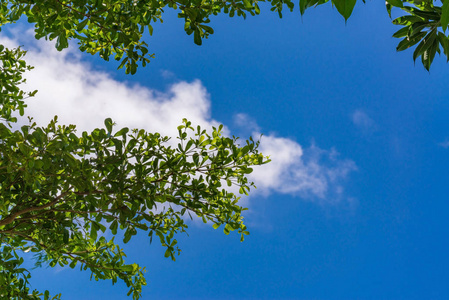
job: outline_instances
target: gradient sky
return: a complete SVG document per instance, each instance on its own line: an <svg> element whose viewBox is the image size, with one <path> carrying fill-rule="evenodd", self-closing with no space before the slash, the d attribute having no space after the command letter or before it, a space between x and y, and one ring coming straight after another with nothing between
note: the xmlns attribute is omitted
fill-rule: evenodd
<svg viewBox="0 0 449 300"><path fill-rule="evenodd" d="M448 65L443 57L436 57L430 73L418 62L414 65L411 51L396 53L397 40L391 37L398 27L392 25L382 1L359 2L347 23L330 5L308 10L302 18L297 10L280 19L265 6L260 16L243 19L218 16L211 19L215 33L199 47L183 32L183 22L169 11L162 24L156 25L148 44L157 57L133 77L116 70L117 64L79 53L75 46L59 54L54 52L50 43L34 43L31 35L24 34L27 25L20 24L1 37L1 42L22 45L29 50L28 61L37 68L27 76L29 86L40 90L27 112L43 124L56 113L63 123L76 123L82 130L102 125L104 118L111 116L121 126L139 127L171 134L183 116L205 126L223 123L229 133L243 137L262 134L262 150L273 158L273 162L251 176L259 188L243 203L250 208L245 217L251 235L241 244L237 234L224 235L221 229L216 230L199 222L190 222L189 234L176 237L183 253L174 262L163 257L164 248L139 235L125 246L129 263L137 262L146 267L148 284L143 291L143 299L449 299L449 218L449 98L447 94ZM32 288L63 293L63 299L126 299L127 288L122 284L90 281L90 274L67 268L46 268L33 270Z"/></svg>

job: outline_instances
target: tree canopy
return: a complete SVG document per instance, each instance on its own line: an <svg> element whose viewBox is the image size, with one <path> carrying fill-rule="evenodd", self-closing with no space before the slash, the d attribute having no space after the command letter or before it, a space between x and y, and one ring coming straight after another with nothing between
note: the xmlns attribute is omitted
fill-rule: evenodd
<svg viewBox="0 0 449 300"><path fill-rule="evenodd" d="M23 266L25 253L30 252L34 254L36 265L67 266L90 271L94 279L122 280L130 289L128 294L138 299L145 284L144 267L124 261L125 252L114 239L117 234L123 235L123 244L127 242L140 231L145 232L151 241L155 237L166 249L165 256L174 259L180 251L174 234L187 230L186 218L200 217L205 223L210 222L215 229L222 225L225 235L235 230L241 235L241 242L248 233L241 214L245 209L238 204L240 194L247 194L253 185L247 178L253 166L267 163L268 159L258 152L258 143L251 139L241 142L236 138L222 135L223 126L206 130L184 119L178 130L178 142L157 133L148 133L143 130L123 128L116 130L112 119L105 119L104 128L98 128L90 132L77 133L75 125L58 125L56 116L46 127L38 127L31 117L29 123L17 130L15 112L24 116L27 98L35 95L36 91L24 92L24 72L33 69L23 60L25 53L22 49L9 49L0 45L0 180L0 299L50 299L50 291L40 292L29 288L30 271ZM2 9L10 10L12 17L15 5L4 5ZM239 193L230 192L230 186L238 186ZM58 299L60 294L52 297Z"/></svg>
<svg viewBox="0 0 449 300"><path fill-rule="evenodd" d="M1 46L0 111L3 121L0 128L0 297L11 299L36 299L43 294L28 289L29 271L21 266L23 252L34 252L37 265L79 267L83 270L90 270L95 279L123 280L130 288L129 294L138 299L145 281L143 275L144 269L136 264L125 264L123 251L113 239L119 231L124 233L123 242L127 243L140 230L148 233L151 240L155 236L166 249L165 256L174 259L179 250L174 234L186 230L185 218L194 215L213 223L214 228L224 225L225 234L236 229L241 235L241 241L247 233L241 213L245 209L238 205L239 197L222 186L238 185L240 194L247 194L253 184L245 178L252 170L251 166L268 162L257 150L258 144L251 139L241 145L236 138L222 137L222 125L208 132L186 120L178 127L179 135L176 147L171 146L169 138L142 130L123 128L115 131L112 119L105 119L105 128L77 134L75 125L62 126L57 124L57 117L45 127L39 127L33 122L14 131L10 125L17 120L10 114L16 110L24 114L24 99L36 92L25 93L17 86L23 82L22 73L31 68L21 59L25 52L19 49L10 50ZM50 293L44 292L45 300Z"/></svg>
<svg viewBox="0 0 449 300"><path fill-rule="evenodd" d="M139 64L145 66L154 56L146 41L145 32L152 34L154 22L163 21L163 14L166 9L172 9L178 12L178 17L184 19L184 30L189 35L193 34L194 42L199 45L215 31L211 26L211 16L225 13L231 17L238 16L259 15L264 1L252 0L220 1L208 0L164 0L160 1L148 0L144 1L136 0L77 0L73 1L57 0L42 1L20 0L1 1L0 8L0 25L15 22L25 15L28 21L35 25L35 37L39 39L44 37L51 40L56 39L56 46L59 51L67 47L70 39L76 40L81 51L98 55L107 61L112 57L120 62L119 68L125 67L126 72L134 75ZM402 26L393 36L402 39L397 46L397 51L402 51L418 44L413 53L414 60L420 57L424 66L428 71L436 53L442 51L449 61L449 39L445 33L449 23L449 2L444 0L386 0L386 11L390 16L393 8L402 10L406 14L393 20L393 24ZM351 16L357 0L299 0L299 10L302 15L308 8L326 4L332 4L346 20ZM284 8L294 11L295 3L291 0L267 0L267 4L270 10L278 13L281 18Z"/></svg>

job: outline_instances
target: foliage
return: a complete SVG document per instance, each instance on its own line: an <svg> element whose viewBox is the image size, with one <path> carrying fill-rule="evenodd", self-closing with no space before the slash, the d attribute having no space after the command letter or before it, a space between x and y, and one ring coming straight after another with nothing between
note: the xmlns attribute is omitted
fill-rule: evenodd
<svg viewBox="0 0 449 300"><path fill-rule="evenodd" d="M102 1L94 0L77 0L73 1L55 0L44 1L12 0L2 2L0 9L0 25L17 21L22 15L26 15L29 22L35 24L36 39L44 37L57 40L56 46L58 50L68 47L68 40L77 39L81 50L93 54L97 53L106 61L113 55L116 60L121 60L119 68L125 66L127 73L135 74L139 61L144 67L154 55L149 52L148 45L143 38L144 32L153 33L152 23L162 21L162 14L167 7L179 12L177 17L185 19L184 29L188 35L193 33L195 44L202 45L202 39L215 32L209 25L211 16L221 13L246 17L247 13L254 15L260 14L259 2L265 1L251 0L223 1L205 0L165 0L161 1L113 0ZM440 45L449 60L448 37L444 34L449 22L449 3L444 0L441 7L434 4L440 0L386 0L387 11L391 15L392 6L406 11L407 15L393 20L393 24L405 26L393 36L406 38L396 47L399 52L420 42L413 55L414 60L421 55L424 67L428 70L436 52L440 52ZM350 17L357 0L299 0L299 8L302 15L307 8L331 2L346 20ZM290 0L268 0L271 10L277 12L281 18L284 5L292 12L295 4Z"/></svg>
<svg viewBox="0 0 449 300"><path fill-rule="evenodd" d="M418 44L413 53L413 59L415 62L418 57L421 57L422 65L429 71L436 53L441 54L441 49L449 62L449 38L445 33L449 23L449 0L386 0L386 8L389 16L391 17L392 8L394 7L406 12L406 15L394 19L392 24L404 26L392 36L398 38L403 38L399 43L397 47L397 51L402 51ZM336 7L339 13L347 20L351 15L357 0L331 0L332 4ZM306 8L323 4L330 0L300 0L300 10L302 15Z"/></svg>
<svg viewBox="0 0 449 300"><path fill-rule="evenodd" d="M236 15L246 18L247 14L258 15L261 10L259 4L266 1L250 0L216 1L212 0L164 0L160 1L150 0L50 0L44 1L22 0L1 1L0 8L0 25L15 22L24 14L29 22L35 24L35 35L37 39L45 37L51 40L56 39L56 46L59 51L66 48L70 39L77 39L80 50L93 54L98 53L104 60L109 60L111 56L120 61L119 68L125 67L126 73L135 74L139 62L143 67L155 56L150 51L144 37L144 32L153 33L153 24L158 21L163 22L162 15L166 9L172 9L178 12L178 17L184 19L184 29L186 33L193 36L196 44L201 45L203 40L215 32L210 25L212 15L226 14L232 17ZM397 51L401 51L418 44L413 54L413 59L421 58L424 67L428 70L437 52L443 51L449 61L449 39L445 33L449 22L449 1L443 0L386 0L387 11L390 16L393 7L403 10L407 14L393 20L393 24L404 26L392 36L404 39L397 45ZM299 13L304 14L306 9L330 2L346 20L351 16L357 0L299 0ZM285 7L293 12L295 3L291 0L267 0L270 10L278 13L281 18Z"/></svg>
<svg viewBox="0 0 449 300"><path fill-rule="evenodd" d="M253 184L245 178L252 170L251 166L268 162L257 150L258 144L251 140L240 146L236 138L222 137L222 125L209 133L185 120L179 128L179 143L172 148L170 138L135 129L122 128L117 132L111 119L105 119L105 128L77 134L75 125L59 126L56 117L47 127L38 127L30 118L30 124L13 131L12 126L16 120L10 113L17 110L24 115L24 99L36 92L25 93L17 86L23 82L23 72L30 69L22 59L24 53L21 49L10 50L0 46L0 59L2 63L0 79L0 116L5 120L0 125L0 299L49 299L48 290L43 294L29 289L30 272L22 266L24 252L34 253L37 265L47 264L52 267L58 265L90 271L94 279L111 279L114 284L119 279L125 282L130 289L128 294L138 299L145 281L143 275L144 269L136 264L128 264L124 262L125 253L114 240L115 234L123 233L123 242L127 243L139 231L146 232L150 238L157 237L166 249L165 256L174 259L179 250L174 234L186 231L185 216L195 215L214 224L214 229L224 224L224 233L238 230L242 241L247 232L241 213L244 209L237 204L239 197L223 188L222 184L239 186L241 194L247 194Z"/></svg>
<svg viewBox="0 0 449 300"><path fill-rule="evenodd" d="M414 51L413 56L414 61L420 56L422 63L427 70L429 70L436 53L440 54L442 49L444 54L449 62L449 41L448 37L445 33L449 22L449 1L447 0L442 3L442 6L436 6L433 0L422 1L416 0L401 1L397 0L387 0L387 10L391 17L391 7L398 7L407 13L407 15L399 17L393 20L393 24L404 26L392 36L398 38L403 38L397 47L397 51L402 51L418 44Z"/></svg>

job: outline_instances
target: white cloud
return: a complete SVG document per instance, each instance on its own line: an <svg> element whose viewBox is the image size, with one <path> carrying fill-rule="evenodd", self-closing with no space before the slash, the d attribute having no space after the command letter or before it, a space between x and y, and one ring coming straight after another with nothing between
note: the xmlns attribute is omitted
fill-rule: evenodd
<svg viewBox="0 0 449 300"><path fill-rule="evenodd" d="M343 198L343 183L349 173L357 169L354 161L340 159L338 153L333 149L329 151L321 149L313 144L308 148L304 149L297 143L290 139L273 136L262 136L261 151L266 155L270 155L271 161L268 168L256 168L255 171L251 176L259 190L265 194L275 192L286 194L298 195L305 198L314 199L319 199L320 202L333 203L340 202Z"/></svg>
<svg viewBox="0 0 449 300"><path fill-rule="evenodd" d="M27 75L27 88L31 90L38 89L38 93L34 99L29 101L27 113L33 116L37 124L47 124L56 114L61 123L76 124L79 130L91 130L97 127L103 127L104 118L111 117L119 127L143 128L150 131L158 131L165 135L176 136L177 132L177 127L185 116L194 123L207 127L218 126L219 123L210 117L210 102L208 93L200 81L186 82L179 82L172 85L168 91L164 92L155 91L138 85L131 86L113 79L106 73L92 70L90 66L76 61L69 61L65 53L54 53L29 51L26 60L36 68Z"/></svg>
<svg viewBox="0 0 449 300"><path fill-rule="evenodd" d="M355 111L354 111L351 117L353 122L362 132L366 133L374 131L376 128L376 124L366 113L361 110L357 110Z"/></svg>
<svg viewBox="0 0 449 300"><path fill-rule="evenodd" d="M39 125L46 125L56 114L62 124L76 124L79 131L90 130L103 126L104 119L110 117L121 127L140 128L170 136L176 136L178 126L184 117L205 128L219 125L217 121L211 118L211 102L209 94L199 80L188 82L181 81L174 84L166 91L162 92L139 85L130 85L113 79L107 73L93 70L91 65L81 61L78 54L69 50L57 52L50 43L39 42L27 53L26 61L36 68L27 74L27 90L39 89L37 96L29 101L26 113L32 116ZM274 192L330 201L341 198L343 191L343 181L351 171L356 169L354 162L340 159L334 150L323 150L314 145L306 149L293 140L272 135L262 136L261 152L271 156L272 163L256 168L251 178L256 184L260 193L267 195ZM258 137L258 124L246 114L237 114L234 120L237 125L244 126ZM15 47L16 42L3 37L0 43ZM363 116L353 119L362 124L367 123Z"/></svg>

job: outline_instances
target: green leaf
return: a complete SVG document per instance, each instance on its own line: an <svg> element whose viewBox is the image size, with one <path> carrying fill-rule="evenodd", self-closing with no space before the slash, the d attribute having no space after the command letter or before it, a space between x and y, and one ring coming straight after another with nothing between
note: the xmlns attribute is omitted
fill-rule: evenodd
<svg viewBox="0 0 449 300"><path fill-rule="evenodd" d="M170 250L171 249L167 249L165 252L164 256L167 258L171 256L172 254Z"/></svg>
<svg viewBox="0 0 449 300"><path fill-rule="evenodd" d="M449 61L449 41L448 37L444 34L440 32L438 32L438 39L443 49L444 53L446 56L448 63Z"/></svg>
<svg viewBox="0 0 449 300"><path fill-rule="evenodd" d="M229 235L230 231L225 225L225 229L224 227L223 232L227 235Z"/></svg>
<svg viewBox="0 0 449 300"><path fill-rule="evenodd" d="M417 16L405 15L407 16L402 16L395 19L391 22L395 25L402 25L406 26L411 25L417 22L421 22L425 21L421 18Z"/></svg>
<svg viewBox="0 0 449 300"><path fill-rule="evenodd" d="M77 263L76 259L75 261L74 259L69 265L69 267L73 269L73 267L74 269Z"/></svg>
<svg viewBox="0 0 449 300"><path fill-rule="evenodd" d="M201 26L207 33L212 34L214 33L214 31L212 27L205 25L201 25Z"/></svg>
<svg viewBox="0 0 449 300"><path fill-rule="evenodd" d="M422 32L416 35L411 38L407 37L405 38L398 44L397 49L398 52L407 49L412 46L419 42L426 34L426 32Z"/></svg>
<svg viewBox="0 0 449 300"><path fill-rule="evenodd" d="M128 243L131 238L131 232L128 230L127 230L124 235L123 241L125 244Z"/></svg>
<svg viewBox="0 0 449 300"><path fill-rule="evenodd" d="M260 9L257 3L255 3L255 12L258 16L260 13Z"/></svg>
<svg viewBox="0 0 449 300"><path fill-rule="evenodd" d="M68 47L68 41L66 36L63 35L59 35L61 36L58 36L56 44L56 48L59 52L60 51Z"/></svg>
<svg viewBox="0 0 449 300"><path fill-rule="evenodd" d="M199 45L203 45L202 44L201 34L199 28L195 28L194 33L194 40L195 44Z"/></svg>
<svg viewBox="0 0 449 300"><path fill-rule="evenodd" d="M413 36L417 34L427 27L428 27L428 23L426 22L416 22L410 26L410 31L408 35L411 36Z"/></svg>
<svg viewBox="0 0 449 300"><path fill-rule="evenodd" d="M123 68L128 61L129 59L130 58L127 57L123 58L123 59L119 65L117 69L119 69Z"/></svg>
<svg viewBox="0 0 449 300"><path fill-rule="evenodd" d="M110 229L112 234L115 235L117 234L118 224L117 220L114 220L111 224L109 228Z"/></svg>
<svg viewBox="0 0 449 300"><path fill-rule="evenodd" d="M106 128L109 134L110 133L112 132L113 123L111 118L106 118L108 119L105 119L104 123Z"/></svg>
<svg viewBox="0 0 449 300"><path fill-rule="evenodd" d="M351 15L356 3L356 0L332 0L332 2L335 6L340 14L347 20Z"/></svg>
<svg viewBox="0 0 449 300"><path fill-rule="evenodd" d="M441 15L436 12L429 11L425 11L410 7L403 7L403 10L405 10L412 14L413 15L420 17L426 20L439 20Z"/></svg>
<svg viewBox="0 0 449 300"><path fill-rule="evenodd" d="M421 42L416 48L413 54L413 60L415 61L417 57L418 57L421 55L430 48L433 44L435 40L436 36L436 30L432 30Z"/></svg>
<svg viewBox="0 0 449 300"><path fill-rule="evenodd" d="M123 265L119 268L123 271L126 272L132 272L134 270L133 265Z"/></svg>
<svg viewBox="0 0 449 300"><path fill-rule="evenodd" d="M90 235L91 239L95 241L97 238L97 232L99 229L99 227L96 222L91 222L91 230Z"/></svg>
<svg viewBox="0 0 449 300"><path fill-rule="evenodd" d="M89 19L87 18L78 24L76 29L77 31L81 31L86 26L89 21Z"/></svg>
<svg viewBox="0 0 449 300"><path fill-rule="evenodd" d="M253 169L251 168L245 168L244 170L243 168L243 173L248 174L252 173L253 171Z"/></svg>
<svg viewBox="0 0 449 300"><path fill-rule="evenodd" d="M307 7L308 0L300 0L299 4L300 8L300 12L302 16L305 12L305 10Z"/></svg>
<svg viewBox="0 0 449 300"><path fill-rule="evenodd" d="M252 5L250 1L248 0L243 0L243 2L245 6L245 8L250 9L252 8Z"/></svg>
<svg viewBox="0 0 449 300"><path fill-rule="evenodd" d="M449 0L448 2L447 0L443 2L442 9L441 17L440 21L442 28L443 31L446 31L447 28L449 23Z"/></svg>
<svg viewBox="0 0 449 300"><path fill-rule="evenodd" d="M424 52L421 57L422 58L422 62L427 71L429 71L437 50L438 48L438 43L437 41L433 41L435 42L425 51Z"/></svg>
<svg viewBox="0 0 449 300"><path fill-rule="evenodd" d="M126 135L129 131L129 128L125 127L124 127L115 134L114 137L123 136L121 137L126 137Z"/></svg>
<svg viewBox="0 0 449 300"><path fill-rule="evenodd" d="M407 26L408 27L404 27L399 30L398 31L394 33L392 37L399 38L407 36L407 35L409 31L409 27Z"/></svg>

